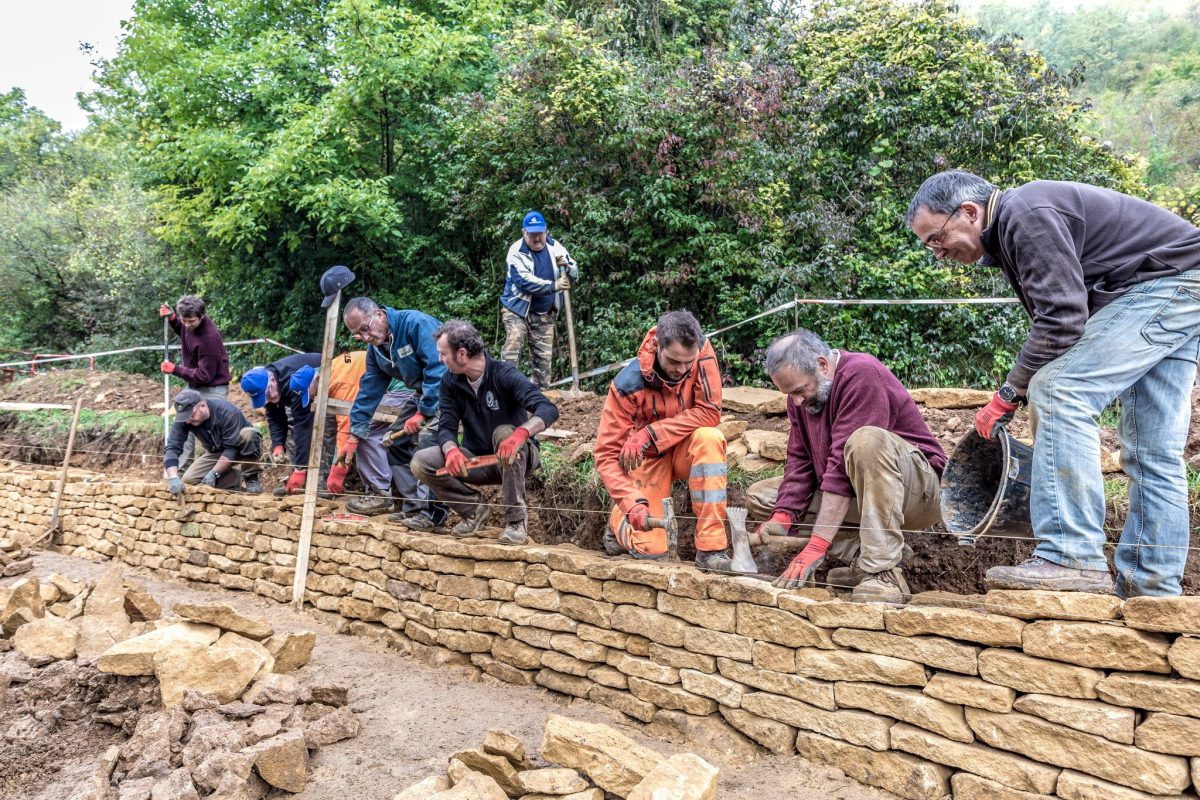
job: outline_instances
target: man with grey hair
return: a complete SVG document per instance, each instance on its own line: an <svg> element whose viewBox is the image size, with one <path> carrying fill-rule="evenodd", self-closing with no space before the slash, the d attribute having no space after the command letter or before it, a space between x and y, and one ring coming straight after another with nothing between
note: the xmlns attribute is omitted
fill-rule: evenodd
<svg viewBox="0 0 1200 800"><path fill-rule="evenodd" d="M174 310L164 302L160 307L160 317L165 317L170 327L180 338L180 356L178 363L166 360L161 363L160 368L162 372L185 381L187 387L198 392L202 397L224 399L228 398L228 385L231 379L228 356L220 330L207 315L204 300L196 295L183 295L177 300ZM180 459L180 469L185 472L192 462L196 436L189 432Z"/></svg>
<svg viewBox="0 0 1200 800"><path fill-rule="evenodd" d="M919 188L908 210L907 224L936 257L999 268L1032 319L1030 332L1002 386L976 417L977 434L990 437L1028 399L1036 428L1029 509L1038 544L1031 559L1016 567L993 567L985 577L990 588L1109 592L1114 590L1103 548L1106 505L1101 472L1098 415L1118 397L1121 402L1122 465L1131 479L1129 511L1114 558L1119 596L1179 595L1189 540L1188 492L1183 456L1200 345L1200 229L1176 215L1142 200L1110 190L1073 182L1037 181L1003 191L976 175L958 170L934 174Z"/></svg>
<svg viewBox="0 0 1200 800"><path fill-rule="evenodd" d="M806 584L828 553L851 567L829 572L829 583L853 589L853 601L906 603L911 595L900 568L904 547L904 531L929 527L940 520L940 476L947 458L905 388L883 364L870 354L833 350L813 332L799 329L774 340L767 352L766 370L779 390L786 394L790 427L784 476L755 483L746 491L749 510L756 519L767 519L759 533L809 535L808 543L774 584L787 589Z"/></svg>

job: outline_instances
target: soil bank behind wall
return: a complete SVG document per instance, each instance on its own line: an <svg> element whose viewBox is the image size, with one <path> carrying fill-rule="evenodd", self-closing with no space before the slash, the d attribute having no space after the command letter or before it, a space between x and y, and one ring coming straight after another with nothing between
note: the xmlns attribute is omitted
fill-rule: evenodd
<svg viewBox="0 0 1200 800"><path fill-rule="evenodd" d="M1185 797L1200 777L1200 673L1200 598L1136 599L1026 592L992 593L984 600L943 598L968 608L926 605L897 609L832 601L820 590L781 592L758 580L703 575L692 568L607 559L566 545L511 548L480 540L464 541L412 534L398 527L317 522L306 600L412 648L471 663L503 680L590 699L647 722L662 708L700 716L717 714L773 752L800 754L838 767L857 779L915 800L994 797ZM298 503L196 490L189 494L190 522L174 519L180 507L155 484L70 484L55 550L100 560L112 558L161 573L289 600L300 521ZM53 482L44 475L0 475L0 532L23 541L46 530Z"/></svg>

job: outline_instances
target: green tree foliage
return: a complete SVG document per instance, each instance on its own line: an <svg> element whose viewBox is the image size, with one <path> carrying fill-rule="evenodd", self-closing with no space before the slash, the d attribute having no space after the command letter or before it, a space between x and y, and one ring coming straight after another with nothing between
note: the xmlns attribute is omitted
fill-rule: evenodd
<svg viewBox="0 0 1200 800"><path fill-rule="evenodd" d="M355 288L396 305L472 319L495 341L506 250L526 209L539 207L584 268L575 300L584 365L628 357L658 312L688 306L709 329L735 322L796 297L942 297L995 292L995 276L932 261L901 222L909 196L929 173L952 166L971 168L1004 185L1036 178L1078 179L1124 189L1137 188L1130 167L1082 136L1088 119L1061 76L1040 58L1004 42L989 43L936 0L905 5L873 0L818 4L804 11L728 0L581 2L545 7L496 0L399 4L382 0L231 0L208 6L182 0L137 0L121 52L102 69L102 90L90 100L107 130L130 139L146 182L158 193L159 232L189 264L227 330L275 334L312 347L319 339L318 275L331 263L348 263L361 276ZM806 308L729 331L717 340L736 379L763 380L756 358L767 339L797 322L823 332L835 345L875 351L910 382L991 381L1006 366L1024 323L1015 309Z"/></svg>

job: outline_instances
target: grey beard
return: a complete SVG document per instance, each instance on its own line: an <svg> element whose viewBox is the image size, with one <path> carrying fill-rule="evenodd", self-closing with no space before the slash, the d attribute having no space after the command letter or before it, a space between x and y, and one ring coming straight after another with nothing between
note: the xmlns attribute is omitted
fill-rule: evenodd
<svg viewBox="0 0 1200 800"><path fill-rule="evenodd" d="M816 395L814 399L804 404L805 409L810 413L815 414L819 414L828 400L831 390L833 380L817 376L816 380L817 384Z"/></svg>

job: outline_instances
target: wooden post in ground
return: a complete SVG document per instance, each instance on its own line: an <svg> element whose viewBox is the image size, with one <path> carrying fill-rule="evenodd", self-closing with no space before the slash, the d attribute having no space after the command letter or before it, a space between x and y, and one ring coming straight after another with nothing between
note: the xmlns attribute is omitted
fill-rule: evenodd
<svg viewBox="0 0 1200 800"><path fill-rule="evenodd" d="M69 461L73 452L73 447L76 435L81 409L82 397L75 402L62 468L53 501L49 530L37 539L34 544L40 543L42 539L52 536L59 529L59 518L61 502L68 476L69 468Z"/></svg>
<svg viewBox="0 0 1200 800"><path fill-rule="evenodd" d="M309 455L298 551L293 586L292 602L298 609L302 607L308 569L312 534L315 518L316 503L319 480L319 468L323 452L323 428L328 405L328 389L330 382L331 362L334 352L341 296L339 289L333 301L327 308L321 358L319 388L314 415L314 430Z"/></svg>

